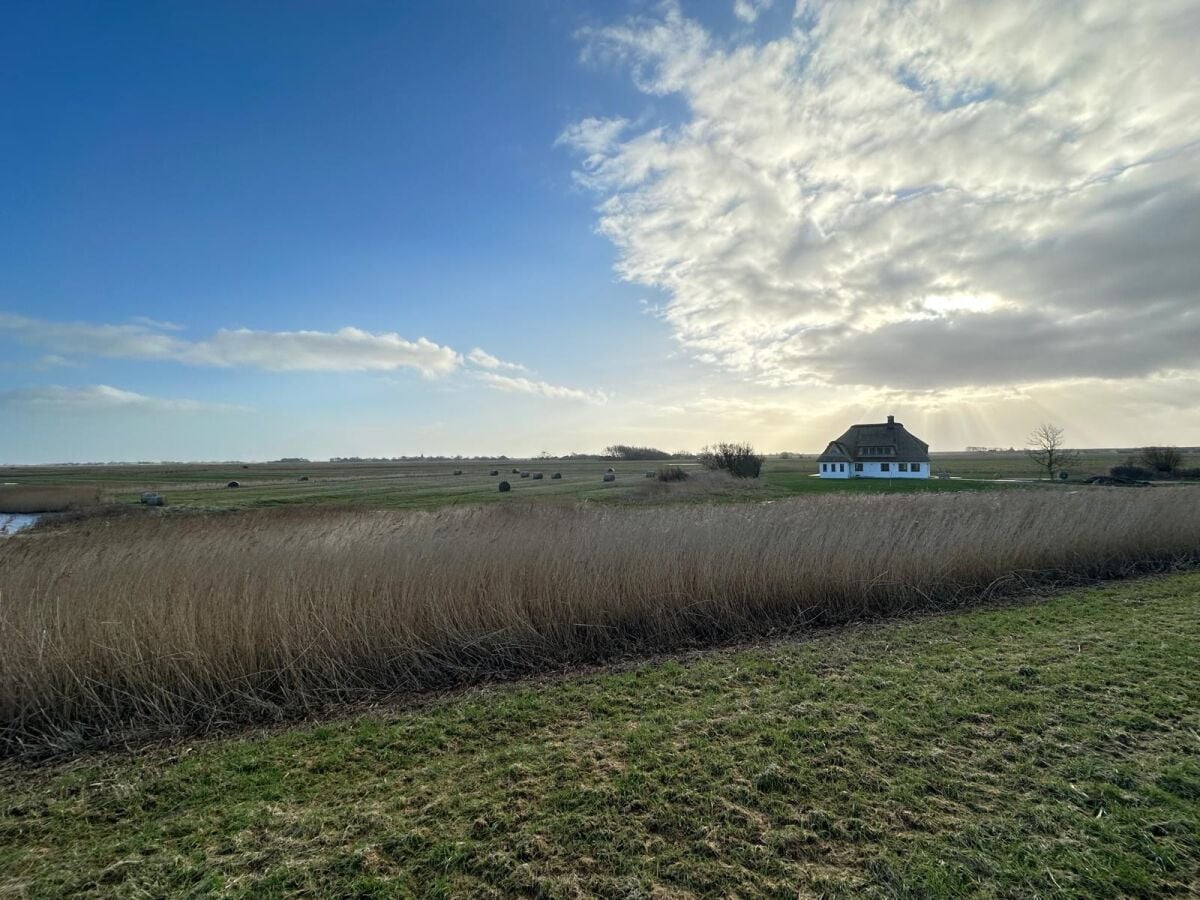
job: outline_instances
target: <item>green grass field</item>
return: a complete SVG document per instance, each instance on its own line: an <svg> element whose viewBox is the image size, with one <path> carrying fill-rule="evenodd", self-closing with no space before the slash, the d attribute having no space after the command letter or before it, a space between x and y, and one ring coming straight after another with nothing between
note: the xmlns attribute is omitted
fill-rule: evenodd
<svg viewBox="0 0 1200 900"><path fill-rule="evenodd" d="M818 469L814 458L768 459L760 479L705 492L686 489L650 491L644 473L658 464L646 462L560 461L465 461L389 463L292 463L21 467L0 467L0 481L28 485L97 484L121 502L134 503L143 490L164 492L170 507L239 508L287 505L335 505L380 508L435 508L451 504L536 500L554 502L598 502L770 500L809 492L906 492L990 489L988 480L1036 477L1037 473L1023 454L934 454L932 471L952 473L954 479L919 481L863 479L835 481L812 477ZM1114 451L1093 451L1082 464L1081 472L1103 472L1124 458ZM512 473L513 468L544 472L544 480L522 479ZM605 485L600 478L610 464L616 469L617 481ZM508 480L514 489L504 496L496 490L499 480ZM239 489L225 487L231 480L239 481ZM549 478L555 471L563 474L561 481Z"/></svg>
<svg viewBox="0 0 1200 900"><path fill-rule="evenodd" d="M1121 583L1026 604L845 628L807 638L706 652L609 671L478 689L413 708L386 708L316 725L37 766L0 767L0 892L23 896L110 895L578 897L801 896L1140 896L1200 893L1200 573Z"/></svg>

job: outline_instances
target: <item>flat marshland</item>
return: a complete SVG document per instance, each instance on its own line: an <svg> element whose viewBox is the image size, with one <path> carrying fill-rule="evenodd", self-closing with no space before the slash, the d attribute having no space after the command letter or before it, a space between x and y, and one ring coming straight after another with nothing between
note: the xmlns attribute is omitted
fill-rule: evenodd
<svg viewBox="0 0 1200 900"><path fill-rule="evenodd" d="M568 505L580 502L636 503L647 499L645 472L657 468L659 462L591 459L548 460L443 460L232 463L80 465L0 468L0 481L16 481L23 489L41 485L98 487L121 502L135 503L141 491L164 492L168 506L206 509L334 506L338 507L436 509L451 505L509 503L516 499ZM1038 470L1022 452L933 454L932 472L950 474L953 478L924 480L884 479L823 480L815 477L818 467L815 457L768 458L760 479L709 484L705 488L653 493L653 502L735 502L778 499L815 493L921 493L1002 488L996 480L1039 477ZM1073 475L1103 473L1129 456L1127 452L1087 450ZM523 479L511 469L544 471L544 480ZM604 484L600 476L610 466L616 469L616 482ZM511 482L512 493L500 494L496 487L501 478ZM694 473L700 468L693 462L675 461ZM240 487L231 490L227 484L236 480Z"/></svg>
<svg viewBox="0 0 1200 900"><path fill-rule="evenodd" d="M1192 560L1200 547L1200 508L1194 488L1090 489L867 496L821 495L763 504L663 507L511 505L420 511L267 510L217 515L172 515L77 522L58 531L34 532L0 542L0 744L10 754L69 748L136 732L151 734L293 717L340 702L647 652L969 601L1035 580L1073 580L1117 575L1140 567Z"/></svg>

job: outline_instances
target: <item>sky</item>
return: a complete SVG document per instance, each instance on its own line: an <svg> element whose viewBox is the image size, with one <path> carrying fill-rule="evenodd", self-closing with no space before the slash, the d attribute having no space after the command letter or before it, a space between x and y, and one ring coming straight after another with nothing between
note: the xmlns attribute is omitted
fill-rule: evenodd
<svg viewBox="0 0 1200 900"><path fill-rule="evenodd" d="M761 0L268 3L6 4L0 38L0 463L593 452L615 442L691 450L718 440L749 440L765 452L819 450L849 424L894 415L937 450L1020 445L1040 422L1059 424L1075 446L1200 445L1200 37L1200 5L1192 0L1000 3Z"/></svg>

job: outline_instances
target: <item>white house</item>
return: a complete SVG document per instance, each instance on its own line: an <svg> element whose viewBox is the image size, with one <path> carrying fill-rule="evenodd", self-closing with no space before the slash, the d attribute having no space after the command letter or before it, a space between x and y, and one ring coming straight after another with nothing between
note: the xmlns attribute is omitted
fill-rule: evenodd
<svg viewBox="0 0 1200 900"><path fill-rule="evenodd" d="M830 443L818 459L820 478L928 478L930 465L927 444L906 431L903 425L894 421L894 417L889 415L885 424L854 424L838 439Z"/></svg>

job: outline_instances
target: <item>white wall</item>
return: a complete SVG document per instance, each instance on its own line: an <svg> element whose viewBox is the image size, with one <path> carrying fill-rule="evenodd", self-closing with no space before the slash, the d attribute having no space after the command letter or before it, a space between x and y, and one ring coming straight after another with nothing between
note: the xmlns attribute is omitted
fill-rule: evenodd
<svg viewBox="0 0 1200 900"><path fill-rule="evenodd" d="M853 476L853 463L847 462L840 463L818 463L818 474L823 478L847 479ZM841 471L837 470L840 465L844 469ZM832 469L832 471L823 471L822 467L827 470Z"/></svg>
<svg viewBox="0 0 1200 900"><path fill-rule="evenodd" d="M851 477L897 478L924 479L929 477L930 463L920 462L921 472L912 472L909 464L910 471L899 471L899 463L892 461L887 461L891 471L885 472L881 471L881 462L862 462L863 472L853 471ZM853 469L855 464L850 464L849 468Z"/></svg>

